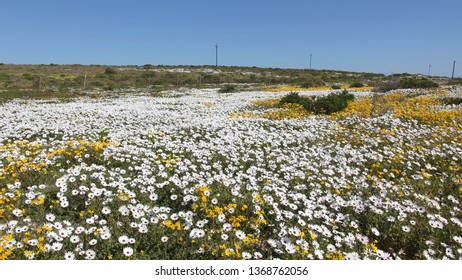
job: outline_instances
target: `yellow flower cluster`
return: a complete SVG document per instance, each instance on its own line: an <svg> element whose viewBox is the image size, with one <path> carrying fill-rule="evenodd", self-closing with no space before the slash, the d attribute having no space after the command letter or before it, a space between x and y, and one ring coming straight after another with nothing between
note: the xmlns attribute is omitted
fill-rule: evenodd
<svg viewBox="0 0 462 280"><path fill-rule="evenodd" d="M266 108L274 108L278 106L280 101L280 99L260 99L258 100L252 101L251 103L259 107Z"/></svg>
<svg viewBox="0 0 462 280"><path fill-rule="evenodd" d="M180 221L176 221L175 223L171 220L167 220L163 222L163 226L164 225L171 230L176 231L181 231L182 229L181 223Z"/></svg>
<svg viewBox="0 0 462 280"><path fill-rule="evenodd" d="M288 103L284 104L279 108L275 108L280 103L277 99L273 101L268 100L256 101L252 102L256 105L265 108L274 108L261 112L252 112L246 111L242 112L238 112L230 114L230 118L263 118L273 120L298 119L303 119L311 115L302 105L294 103Z"/></svg>
<svg viewBox="0 0 462 280"><path fill-rule="evenodd" d="M410 96L400 93L394 93L371 97L363 98L349 103L348 107L342 112L335 116L346 116L353 115L366 118L382 115L387 113L391 113L396 117L414 120L417 120L423 123L442 126L451 125L461 127L462 115L462 109L448 109L442 102L440 97L441 93L438 91L433 94L425 96Z"/></svg>
<svg viewBox="0 0 462 280"><path fill-rule="evenodd" d="M74 140L66 142L62 147L51 149L49 147L41 146L40 143L32 143L24 140L22 141L17 141L3 145L0 145L0 151L4 151L10 155L6 157L4 167L0 172L0 180L5 179L9 183L20 182L19 177L26 172L30 171L48 174L46 159L41 155L45 154L47 159L54 159L57 157L63 156L76 157L74 156L82 157L84 154L92 152L98 152L110 144L110 143L103 140L99 141Z"/></svg>
<svg viewBox="0 0 462 280"><path fill-rule="evenodd" d="M269 92L281 92L300 91L319 90L328 90L331 88L326 86L316 87L305 88L294 86L288 86L286 87L267 87L263 88L264 91Z"/></svg>

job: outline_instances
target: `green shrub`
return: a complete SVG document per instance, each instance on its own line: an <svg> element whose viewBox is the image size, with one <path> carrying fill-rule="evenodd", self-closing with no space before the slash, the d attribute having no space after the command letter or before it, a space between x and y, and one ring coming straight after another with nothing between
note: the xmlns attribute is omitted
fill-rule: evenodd
<svg viewBox="0 0 462 280"><path fill-rule="evenodd" d="M341 111L347 107L349 101L354 100L354 95L345 90L340 93L331 93L327 96L314 98L312 97L304 97L300 96L298 92L291 92L282 98L281 99L280 104L291 103L297 103L302 105L306 110L315 114L330 114Z"/></svg>
<svg viewBox="0 0 462 280"><path fill-rule="evenodd" d="M298 92L289 92L288 94L281 98L280 102L281 104L290 103L295 103L302 104L305 98L300 96Z"/></svg>
<svg viewBox="0 0 462 280"><path fill-rule="evenodd" d="M104 74L109 75L111 75L116 74L116 70L113 69L108 67L108 68L105 69Z"/></svg>
<svg viewBox="0 0 462 280"><path fill-rule="evenodd" d="M350 86L352 88L356 88L363 87L364 85L364 84L358 81L353 82Z"/></svg>
<svg viewBox="0 0 462 280"><path fill-rule="evenodd" d="M344 90L340 93L331 93L324 97L317 98L315 104L315 109L314 114L330 114L341 111L347 107L349 101L354 100L354 95L350 93L346 90Z"/></svg>
<svg viewBox="0 0 462 280"><path fill-rule="evenodd" d="M335 84L330 87L335 90L340 89L341 89L341 86L337 84Z"/></svg>
<svg viewBox="0 0 462 280"><path fill-rule="evenodd" d="M308 88L315 87L324 86L325 84L322 79L318 77L311 76L306 78L305 79L300 85L303 88Z"/></svg>
<svg viewBox="0 0 462 280"><path fill-rule="evenodd" d="M427 78L423 77L406 77L400 78L400 75L394 75L389 77L389 79L378 84L378 85L374 90L378 92L385 92L397 89L404 89L408 88L412 89L425 88L434 88L439 87L439 84Z"/></svg>
<svg viewBox="0 0 462 280"><path fill-rule="evenodd" d="M235 85L229 84L224 85L222 88L221 87L218 91L218 93L230 93L237 92L237 87Z"/></svg>
<svg viewBox="0 0 462 280"><path fill-rule="evenodd" d="M439 86L438 83L432 81L428 79L423 77L419 78L412 78L408 77L410 78L402 78L400 81L400 85L404 88L434 88Z"/></svg>

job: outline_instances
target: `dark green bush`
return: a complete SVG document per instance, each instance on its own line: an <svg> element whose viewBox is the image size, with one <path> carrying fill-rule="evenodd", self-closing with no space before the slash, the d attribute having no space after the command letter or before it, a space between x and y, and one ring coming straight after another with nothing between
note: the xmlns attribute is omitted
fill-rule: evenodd
<svg viewBox="0 0 462 280"><path fill-rule="evenodd" d="M420 78L402 78L400 81L400 85L404 88L434 88L439 86L438 84L426 78L422 77Z"/></svg>
<svg viewBox="0 0 462 280"><path fill-rule="evenodd" d="M312 97L304 97L300 96L297 92L291 92L282 98L281 99L280 104L291 103L297 103L302 105L306 110L314 113L315 114L330 114L341 111L347 107L349 101L354 100L354 95L345 90L340 93L331 93L327 96L314 98Z"/></svg>
<svg viewBox="0 0 462 280"><path fill-rule="evenodd" d="M104 74L109 75L111 75L116 74L116 70L115 70L111 68L106 68L104 72Z"/></svg>
<svg viewBox="0 0 462 280"><path fill-rule="evenodd" d="M281 98L280 102L281 104L290 103L295 103L302 104L306 98L307 97L301 97L298 92L289 92L288 94Z"/></svg>
<svg viewBox="0 0 462 280"><path fill-rule="evenodd" d="M381 82L377 86L374 90L378 92L386 92L391 90L400 89L404 89L411 88L409 89L428 88L434 88L439 87L439 84L427 78L423 77L406 77L400 78L400 76L395 74L395 75L389 77L389 79Z"/></svg>
<svg viewBox="0 0 462 280"><path fill-rule="evenodd" d="M352 88L356 88L363 87L364 85L364 84L358 81L353 82L350 86Z"/></svg>
<svg viewBox="0 0 462 280"><path fill-rule="evenodd" d="M319 114L330 114L341 111L347 107L349 101L354 100L354 95L350 93L346 90L344 90L340 93L331 93L324 97L317 98L315 104L315 109L314 113Z"/></svg>
<svg viewBox="0 0 462 280"><path fill-rule="evenodd" d="M217 93L230 93L235 92L237 91L237 87L235 85L229 84L227 84L225 85L217 91L219 92Z"/></svg>
<svg viewBox="0 0 462 280"><path fill-rule="evenodd" d="M333 89L341 89L341 86L337 84L335 84L330 87Z"/></svg>
<svg viewBox="0 0 462 280"><path fill-rule="evenodd" d="M299 85L303 88L308 88L315 87L324 86L325 84L321 78L313 76L308 76L310 77L305 78L303 82Z"/></svg>

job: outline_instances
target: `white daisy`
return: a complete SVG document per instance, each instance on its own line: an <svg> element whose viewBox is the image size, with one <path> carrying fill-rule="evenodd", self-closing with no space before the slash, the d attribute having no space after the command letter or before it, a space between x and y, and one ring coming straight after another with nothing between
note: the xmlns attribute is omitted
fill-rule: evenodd
<svg viewBox="0 0 462 280"><path fill-rule="evenodd" d="M52 222L55 220L55 215L50 213L49 215L48 213L45 217L47 221Z"/></svg>
<svg viewBox="0 0 462 280"><path fill-rule="evenodd" d="M125 247L123 250L123 254L127 257L129 257L133 255L133 249L130 247Z"/></svg>
<svg viewBox="0 0 462 280"><path fill-rule="evenodd" d="M248 252L242 252L242 256L244 259L248 259L247 260L252 258L252 254Z"/></svg>
<svg viewBox="0 0 462 280"><path fill-rule="evenodd" d="M62 243L58 242L54 242L51 247L52 250L55 251L60 251L62 249L63 245Z"/></svg>
<svg viewBox="0 0 462 280"><path fill-rule="evenodd" d="M237 230L235 233L236 237L237 237L241 240L243 240L246 236L246 234L241 230Z"/></svg>
<svg viewBox="0 0 462 280"><path fill-rule="evenodd" d="M124 236L120 236L118 240L120 244L125 244L129 243L129 238L127 236L123 235Z"/></svg>
<svg viewBox="0 0 462 280"><path fill-rule="evenodd" d="M91 260L95 259L96 255L96 252L90 249L88 250L86 250L85 253L85 259L90 260Z"/></svg>
<svg viewBox="0 0 462 280"><path fill-rule="evenodd" d="M70 241L71 243L76 244L80 242L80 240L79 236L75 235L74 235L70 237Z"/></svg>
<svg viewBox="0 0 462 280"><path fill-rule="evenodd" d="M75 260L75 254L72 252L66 252L64 256L65 260Z"/></svg>

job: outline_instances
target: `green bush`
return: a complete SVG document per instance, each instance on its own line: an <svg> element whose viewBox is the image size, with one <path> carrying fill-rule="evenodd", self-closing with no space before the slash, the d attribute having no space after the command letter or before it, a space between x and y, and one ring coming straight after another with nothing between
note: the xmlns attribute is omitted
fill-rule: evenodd
<svg viewBox="0 0 462 280"><path fill-rule="evenodd" d="M434 88L439 86L438 83L432 81L426 78L422 77L420 78L402 78L400 81L401 86L404 88Z"/></svg>
<svg viewBox="0 0 462 280"><path fill-rule="evenodd" d="M322 79L318 77L311 76L306 78L305 79L300 85L303 88L308 88L315 87L324 86L325 84Z"/></svg>
<svg viewBox="0 0 462 280"><path fill-rule="evenodd" d="M389 79L378 84L378 85L374 90L378 92L385 92L397 89L404 89L411 88L409 89L430 88L434 88L439 87L439 84L427 78L423 77L406 77L400 78L400 75L394 75L389 77Z"/></svg>
<svg viewBox="0 0 462 280"><path fill-rule="evenodd" d="M337 84L335 84L330 87L335 90L337 89L341 89L341 86Z"/></svg>
<svg viewBox="0 0 462 280"><path fill-rule="evenodd" d="M317 98L315 105L315 109L314 113L319 114L330 114L341 111L347 107L349 101L354 100L354 95L350 93L346 90L344 90L340 93L331 93L324 97Z"/></svg>
<svg viewBox="0 0 462 280"><path fill-rule="evenodd" d="M364 85L364 84L358 81L353 82L350 86L352 88L356 88L363 87Z"/></svg>
<svg viewBox="0 0 462 280"><path fill-rule="evenodd" d="M104 72L104 74L109 75L111 75L116 74L116 70L115 70L111 68L106 68Z"/></svg>
<svg viewBox="0 0 462 280"><path fill-rule="evenodd" d="M235 85L229 84L224 85L222 88L221 87L218 91L218 93L228 93L237 92L237 87Z"/></svg>
<svg viewBox="0 0 462 280"><path fill-rule="evenodd" d="M314 113L315 114L330 114L341 111L347 107L349 101L354 100L354 95L345 90L340 93L331 93L327 96L314 98L312 97L304 97L300 96L298 92L291 92L282 98L281 99L280 104L290 103L294 103L301 104L306 110Z"/></svg>
<svg viewBox="0 0 462 280"><path fill-rule="evenodd" d="M305 97L301 97L298 92L289 92L288 94L281 98L280 103L280 104L291 103L295 103L302 104L306 98Z"/></svg>

